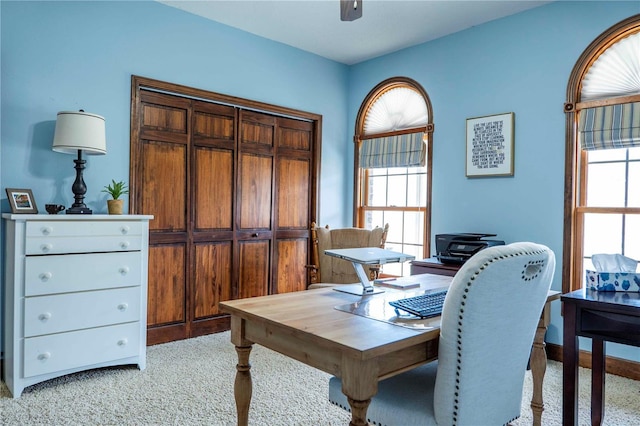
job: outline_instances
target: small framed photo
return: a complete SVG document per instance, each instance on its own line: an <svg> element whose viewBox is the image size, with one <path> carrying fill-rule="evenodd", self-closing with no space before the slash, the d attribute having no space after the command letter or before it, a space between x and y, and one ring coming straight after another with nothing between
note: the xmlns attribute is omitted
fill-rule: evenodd
<svg viewBox="0 0 640 426"><path fill-rule="evenodd" d="M6 191L11 209L12 213L17 214L37 214L38 212L32 192L30 189L20 189L6 188Z"/></svg>
<svg viewBox="0 0 640 426"><path fill-rule="evenodd" d="M514 176L514 112L466 119L466 177Z"/></svg>

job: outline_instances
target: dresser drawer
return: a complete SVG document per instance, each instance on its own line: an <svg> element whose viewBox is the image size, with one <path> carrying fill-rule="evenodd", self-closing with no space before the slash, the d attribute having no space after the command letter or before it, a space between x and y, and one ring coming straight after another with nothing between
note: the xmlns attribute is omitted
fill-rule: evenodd
<svg viewBox="0 0 640 426"><path fill-rule="evenodd" d="M142 245L142 233L143 225L139 222L133 221L95 222L39 221L37 222L27 222L26 227L25 255L31 255L92 252L140 250Z"/></svg>
<svg viewBox="0 0 640 426"><path fill-rule="evenodd" d="M24 339L24 377L28 377L90 365L135 356L139 354L140 332L140 322L134 322L125 324L37 337Z"/></svg>
<svg viewBox="0 0 640 426"><path fill-rule="evenodd" d="M130 287L126 288L33 297L25 298L24 332L26 337L70 331L140 320L140 287Z"/></svg>
<svg viewBox="0 0 640 426"><path fill-rule="evenodd" d="M101 222L87 221L34 221L26 223L26 237L57 237L90 236L94 237L128 235L142 235L143 223L139 221L105 221Z"/></svg>
<svg viewBox="0 0 640 426"><path fill-rule="evenodd" d="M124 287L140 285L147 278L141 276L141 269L143 262L141 251L129 252L97 253L42 256L28 256L25 260L25 295L29 296Z"/></svg>

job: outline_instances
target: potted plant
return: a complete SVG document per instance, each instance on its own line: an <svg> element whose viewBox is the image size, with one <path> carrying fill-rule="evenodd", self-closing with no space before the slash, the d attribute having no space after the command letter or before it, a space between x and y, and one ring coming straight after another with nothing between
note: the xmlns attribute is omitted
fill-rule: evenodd
<svg viewBox="0 0 640 426"><path fill-rule="evenodd" d="M113 199L107 200L108 212L113 215L122 214L123 210L124 200L120 199L120 196L129 192L127 186L124 181L115 182L112 178L112 183L104 187L104 189L100 192L104 192L110 194Z"/></svg>

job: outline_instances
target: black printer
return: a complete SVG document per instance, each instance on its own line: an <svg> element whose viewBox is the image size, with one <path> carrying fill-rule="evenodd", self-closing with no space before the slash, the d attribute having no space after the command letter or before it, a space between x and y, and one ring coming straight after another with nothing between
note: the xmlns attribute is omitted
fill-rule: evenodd
<svg viewBox="0 0 640 426"><path fill-rule="evenodd" d="M497 234L465 233L458 233L454 234L436 234L436 244L437 258L441 263L462 264L476 253L485 248L500 245L505 245L504 241L496 240L487 240L486 237L495 237Z"/></svg>

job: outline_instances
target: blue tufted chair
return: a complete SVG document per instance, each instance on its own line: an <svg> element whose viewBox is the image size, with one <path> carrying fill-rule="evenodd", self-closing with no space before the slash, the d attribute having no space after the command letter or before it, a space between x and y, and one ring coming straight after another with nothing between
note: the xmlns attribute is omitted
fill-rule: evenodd
<svg viewBox="0 0 640 426"><path fill-rule="evenodd" d="M545 246L527 242L522 242L484 249L466 262L455 276L445 300L442 316L438 360L379 382L377 394L372 399L367 412L368 421L375 425L474 425L504 425L520 416L524 377L536 328L552 281L555 265L554 253ZM335 404L349 410L349 405L341 389L340 379L334 376L330 381L329 398Z"/></svg>

